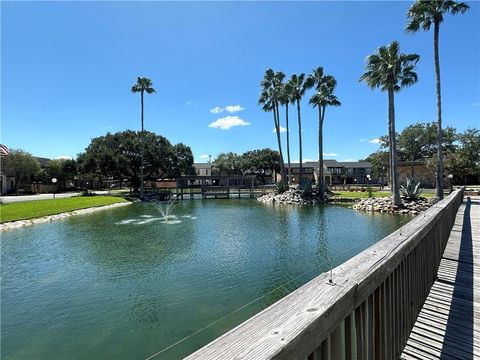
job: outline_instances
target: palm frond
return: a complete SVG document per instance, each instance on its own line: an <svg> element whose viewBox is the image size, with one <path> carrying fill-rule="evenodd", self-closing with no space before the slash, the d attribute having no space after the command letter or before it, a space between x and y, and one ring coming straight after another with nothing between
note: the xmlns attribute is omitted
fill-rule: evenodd
<svg viewBox="0 0 480 360"><path fill-rule="evenodd" d="M364 81L371 89L379 88L384 91L391 87L397 92L403 87L410 86L417 82L418 77L414 70L416 65L419 60L419 55L415 54L400 54L400 46L397 41L393 41L390 45L380 47L375 55L374 53L366 58L365 73L361 75L359 81Z"/></svg>
<svg viewBox="0 0 480 360"><path fill-rule="evenodd" d="M424 31L429 31L432 23L442 23L444 14L448 13L455 14L468 12L469 7L466 3L449 0L416 0L411 6L407 12L407 16L409 20L406 27L407 32L417 32L421 26Z"/></svg>
<svg viewBox="0 0 480 360"><path fill-rule="evenodd" d="M144 77L138 77L137 80L136 84L132 86L131 90L133 93L140 92L146 92L150 94L155 92L152 81L148 78Z"/></svg>

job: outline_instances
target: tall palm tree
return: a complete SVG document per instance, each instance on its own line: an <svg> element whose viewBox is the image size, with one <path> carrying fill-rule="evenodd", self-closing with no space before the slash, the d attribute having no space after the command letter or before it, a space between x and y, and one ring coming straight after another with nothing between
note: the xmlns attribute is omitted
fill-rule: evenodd
<svg viewBox="0 0 480 360"><path fill-rule="evenodd" d="M436 188L435 196L438 200L443 198L443 157L442 144L443 144L442 135L441 95L440 70L438 45L440 24L443 20L444 14L449 13L453 14L464 13L470 8L466 3L449 0L416 0L414 4L409 9L407 13L409 21L406 27L406 32L417 32L421 27L424 31L428 31L433 23L434 27L434 59L436 86L437 108L437 154Z"/></svg>
<svg viewBox="0 0 480 360"><path fill-rule="evenodd" d="M151 94L155 92L152 82L150 79L143 77L138 77L137 82L133 85L131 89L132 93L136 93L140 92L141 96L141 163L140 176L141 180L140 189L140 198L143 199L144 195L144 93Z"/></svg>
<svg viewBox="0 0 480 360"><path fill-rule="evenodd" d="M259 100L259 104L262 105L262 110L268 112L273 112L274 122L274 126L276 131L280 160L280 165L282 180L285 183L285 169L281 142L280 129L280 125L278 109L278 105L280 94L280 84L285 75L279 72L275 73L272 69L267 69L261 82L262 89Z"/></svg>
<svg viewBox="0 0 480 360"><path fill-rule="evenodd" d="M305 81L305 73L298 74L300 75L293 74L288 82L288 86L291 90L291 96L292 104L296 103L297 107L298 128L299 136L299 172L299 184L303 183L302 182L303 169L302 160L302 143L301 112L301 108L300 103L301 99L304 95L307 88Z"/></svg>
<svg viewBox="0 0 480 360"><path fill-rule="evenodd" d="M324 190L323 159L323 128L326 106L339 106L342 104L334 94L335 88L337 84L336 80L333 76L324 74L323 67L317 67L307 79L306 84L307 87L315 87L316 93L311 98L309 102L313 107L317 107L319 112L319 131L318 135L319 155L318 165L319 169L318 183L317 190L319 198L323 200L324 198Z"/></svg>
<svg viewBox="0 0 480 360"><path fill-rule="evenodd" d="M417 75L414 69L420 57L416 54L401 54L398 41L393 41L390 45L380 47L376 53L367 57L366 62L366 72L360 77L360 81L365 81L367 85L373 89L377 88L388 92L389 138L390 162L390 172L392 201L395 206L400 206L401 202L399 189L396 156L396 143L394 97L394 93L400 91L401 88L410 86L416 83L418 79Z"/></svg>
<svg viewBox="0 0 480 360"><path fill-rule="evenodd" d="M288 170L288 184L291 185L291 178L292 180L291 171L291 165L289 135L289 105L292 101L292 90L288 83L282 84L280 96L280 104L285 106L286 133L287 158Z"/></svg>

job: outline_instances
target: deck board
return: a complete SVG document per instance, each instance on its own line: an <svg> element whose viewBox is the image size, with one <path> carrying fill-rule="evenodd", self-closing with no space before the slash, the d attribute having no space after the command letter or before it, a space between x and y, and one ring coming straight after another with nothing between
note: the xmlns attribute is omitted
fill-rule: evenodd
<svg viewBox="0 0 480 360"><path fill-rule="evenodd" d="M460 207L439 267L437 278L419 315L401 356L403 360L422 359L480 359L480 199L466 199Z"/></svg>

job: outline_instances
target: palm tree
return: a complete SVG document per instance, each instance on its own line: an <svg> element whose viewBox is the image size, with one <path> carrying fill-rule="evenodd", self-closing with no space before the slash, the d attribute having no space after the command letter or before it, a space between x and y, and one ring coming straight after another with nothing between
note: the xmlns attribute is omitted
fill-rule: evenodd
<svg viewBox="0 0 480 360"><path fill-rule="evenodd" d="M339 106L342 104L334 94L334 91L337 84L336 80L333 76L324 74L323 67L317 67L312 74L307 77L306 84L307 87L315 87L316 93L311 98L309 102L313 107L317 107L319 111L319 131L318 135L319 153L319 158L318 163L319 171L317 191L320 199L324 200L324 186L323 163L323 128L326 106Z"/></svg>
<svg viewBox="0 0 480 360"><path fill-rule="evenodd" d="M286 133L287 153L288 175L289 173L288 180L288 184L291 185L291 180L292 176L291 169L291 160L290 156L289 137L289 105L292 101L292 90L288 83L284 84L282 83L280 95L280 104L285 106Z"/></svg>
<svg viewBox="0 0 480 360"><path fill-rule="evenodd" d="M470 8L466 3L449 0L416 0L414 4L409 9L407 14L409 21L406 27L406 32L417 32L421 26L424 31L428 31L432 23L434 24L434 58L436 86L437 108L437 150L436 193L435 197L438 199L443 199L443 155L442 146L443 142L442 137L441 95L440 71L438 43L440 24L443 20L444 14L449 13L453 14L464 13Z"/></svg>
<svg viewBox="0 0 480 360"><path fill-rule="evenodd" d="M390 45L380 47L376 53L367 57L366 62L366 72L360 77L360 81L365 81L372 89L379 88L383 91L388 91L389 137L390 161L390 170L392 201L395 206L400 206L401 203L398 180L396 157L395 115L394 104L394 93L400 91L401 88L410 86L416 83L418 79L417 75L414 69L420 57L416 54L401 54L398 41L393 41Z"/></svg>
<svg viewBox="0 0 480 360"><path fill-rule="evenodd" d="M293 105L296 101L297 109L298 126L299 136L299 172L299 184L303 183L302 182L302 175L303 171L302 160L302 152L301 115L301 110L300 103L301 99L305 93L307 87L305 83L305 74L301 73L300 75L293 74L288 82L288 86L291 90L291 101Z"/></svg>
<svg viewBox="0 0 480 360"><path fill-rule="evenodd" d="M273 112L274 122L277 138L280 160L280 165L282 180L285 183L285 169L281 144L280 127L278 108L278 103L280 95L280 84L285 75L279 72L275 73L272 69L267 69L261 82L262 89L259 100L259 104L262 105L262 110L268 112Z"/></svg>
<svg viewBox="0 0 480 360"><path fill-rule="evenodd" d="M154 88L151 86L153 85L151 80L147 78L143 77L138 77L136 84L133 85L131 89L132 93L140 92L141 96L141 162L140 175L141 179L140 190L140 198L143 199L144 193L144 93L151 94L155 92Z"/></svg>

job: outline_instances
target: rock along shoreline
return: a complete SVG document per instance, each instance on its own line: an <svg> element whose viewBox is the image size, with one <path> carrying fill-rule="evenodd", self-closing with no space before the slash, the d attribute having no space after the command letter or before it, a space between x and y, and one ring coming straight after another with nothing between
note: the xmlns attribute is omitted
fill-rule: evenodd
<svg viewBox="0 0 480 360"><path fill-rule="evenodd" d="M402 206L394 206L390 197L386 198L366 198L359 201L354 204L352 208L356 210L365 211L387 213L392 213L409 215L416 215L432 206L434 202L422 197L415 200L409 200L402 197Z"/></svg>
<svg viewBox="0 0 480 360"><path fill-rule="evenodd" d="M268 204L290 204L295 205L318 204L322 202L314 197L306 199L302 196L302 191L297 187L291 187L291 188L282 193L278 194L273 193L269 193L257 198L257 200L263 203Z"/></svg>
<svg viewBox="0 0 480 360"><path fill-rule="evenodd" d="M0 232L11 230L13 230L27 226L30 226L41 223L50 222L56 220L64 219L72 216L83 215L114 208L126 206L133 204L130 202L123 202L102 206L92 207L88 208L80 209L62 213L31 219L25 220L21 220L0 224Z"/></svg>
<svg viewBox="0 0 480 360"><path fill-rule="evenodd" d="M388 213L392 213L410 215L416 215L432 206L434 202L422 197L415 200L410 200L402 197L402 206L394 206L390 197L376 197L360 199L348 199L336 198L327 198L325 203L353 203L352 208L359 211ZM280 194L266 194L256 199L264 204L279 204L302 205L310 204L314 205L322 202L315 198L307 199L302 198L302 192L297 188L292 188Z"/></svg>

